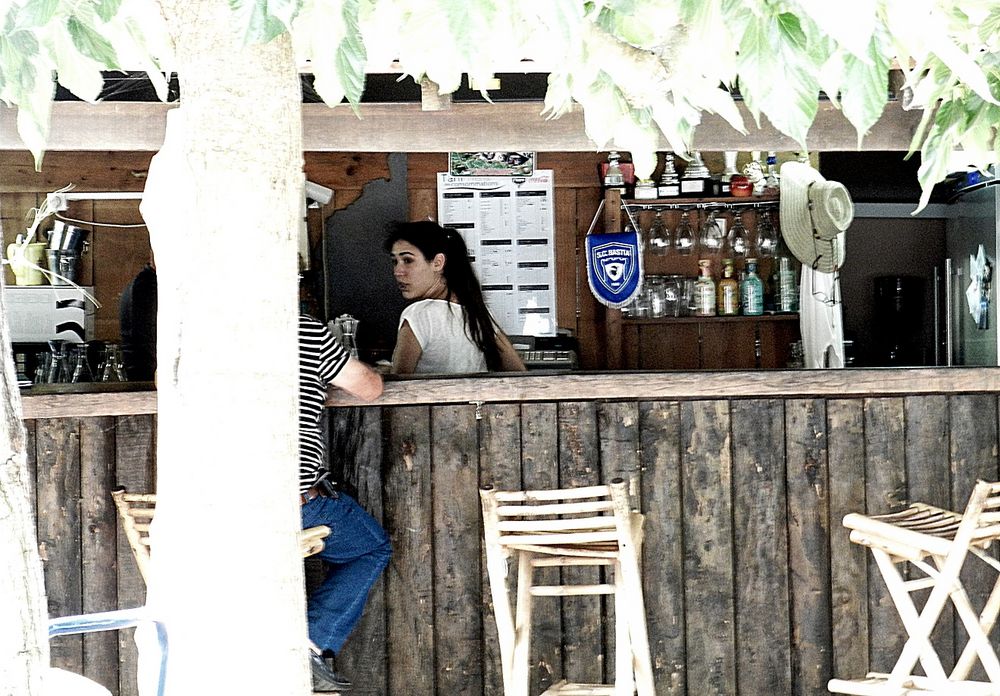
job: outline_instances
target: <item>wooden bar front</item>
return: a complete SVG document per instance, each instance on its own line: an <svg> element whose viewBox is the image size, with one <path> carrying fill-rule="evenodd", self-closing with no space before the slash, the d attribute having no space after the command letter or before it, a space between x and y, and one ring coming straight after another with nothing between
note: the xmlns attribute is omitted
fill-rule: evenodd
<svg viewBox="0 0 1000 696"><path fill-rule="evenodd" d="M505 489L587 485L622 477L632 482L636 502L646 516L643 580L657 694L681 695L822 694L830 677L856 677L890 668L905 634L863 548L852 545L839 521L849 511L883 512L914 499L962 510L976 478L998 479L998 401L1000 369L773 372L765 384L759 372L661 373L510 377L390 382L379 406L331 408L332 458L346 488L384 524L395 553L339 663L361 694L501 694L500 666L482 552L478 487L489 483ZM63 416L42 397L29 397L24 404L51 615L134 606L142 601L142 585L116 522L108 492L115 482L146 491L154 485L155 414ZM592 598L562 598L537 611L532 659L532 694L559 678L601 682L614 667L611 608ZM99 635L53 640L53 663L88 674L121 695L134 695L132 641Z"/></svg>

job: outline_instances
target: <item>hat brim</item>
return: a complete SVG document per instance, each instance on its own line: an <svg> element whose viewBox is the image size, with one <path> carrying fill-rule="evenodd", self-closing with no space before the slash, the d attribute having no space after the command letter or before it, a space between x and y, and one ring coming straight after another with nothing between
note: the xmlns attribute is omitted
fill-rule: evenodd
<svg viewBox="0 0 1000 696"><path fill-rule="evenodd" d="M843 265L845 254L845 235L842 231L830 240L818 239L814 237L812 223L809 211L809 186L811 182L825 181L821 174L810 166L797 162L788 162L782 165L780 173L780 193L779 216L782 237L792 254L804 264L821 272L832 273Z"/></svg>

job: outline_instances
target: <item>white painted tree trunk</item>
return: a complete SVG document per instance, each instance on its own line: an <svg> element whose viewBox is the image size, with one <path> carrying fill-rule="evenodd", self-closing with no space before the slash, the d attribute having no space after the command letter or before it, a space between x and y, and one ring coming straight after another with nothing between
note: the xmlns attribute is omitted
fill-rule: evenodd
<svg viewBox="0 0 1000 696"><path fill-rule="evenodd" d="M297 490L297 241L303 182L299 79L287 34L263 46L247 46L233 33L229 4L218 0L161 0L162 9L174 36L182 106L170 114L164 148L153 158L141 209L149 228L159 277L158 362L157 513L151 534L152 574L148 589L148 605L166 619L171 648L167 690L169 695L228 694L271 696L309 692L302 564L295 536L300 524Z"/></svg>
<svg viewBox="0 0 1000 696"><path fill-rule="evenodd" d="M0 273L0 373L0 505L0 694L17 694L21 696L36 696L42 693L42 677L50 661L46 627L47 607L33 515L30 500L32 485L26 463L26 450L20 393L17 385L3 295L3 279Z"/></svg>

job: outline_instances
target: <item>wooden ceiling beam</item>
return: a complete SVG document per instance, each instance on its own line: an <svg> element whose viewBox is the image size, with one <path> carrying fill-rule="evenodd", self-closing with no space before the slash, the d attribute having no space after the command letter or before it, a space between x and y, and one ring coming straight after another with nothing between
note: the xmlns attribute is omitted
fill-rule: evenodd
<svg viewBox="0 0 1000 696"><path fill-rule="evenodd" d="M305 150L309 151L374 152L435 152L493 150L505 151L576 152L603 150L586 136L582 111L579 107L555 120L541 117L542 102L510 102L502 103L453 103L448 110L425 111L419 103L393 104L364 104L359 107L360 119L346 104L334 109L322 104L302 104ZM166 112L177 104L121 102L90 104L79 102L56 102L53 108L48 150L53 151L94 150L129 151L156 151L162 145ZM695 149L708 151L737 150L795 151L799 145L763 120L759 129L740 103L749 132L741 135L718 116L706 115L695 136ZM862 144L860 150L907 150L922 112L903 110L899 102L890 102ZM858 150L856 132L843 115L828 102L823 101L807 139L812 152ZM0 150L25 150L16 132L16 110L0 106ZM664 140L658 149L671 150Z"/></svg>

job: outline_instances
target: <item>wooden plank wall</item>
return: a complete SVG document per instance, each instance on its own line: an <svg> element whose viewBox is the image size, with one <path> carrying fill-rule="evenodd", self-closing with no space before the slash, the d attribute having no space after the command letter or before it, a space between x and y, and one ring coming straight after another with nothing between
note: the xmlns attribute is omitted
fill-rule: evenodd
<svg viewBox="0 0 1000 696"><path fill-rule="evenodd" d="M367 506L379 512L394 544L394 556L359 631L350 639L343 654L364 694L501 694L500 669L490 597L484 571L476 483L508 489L584 485L624 475L636 484L636 502L647 516L643 579L657 693L671 696L821 694L831 676L854 677L890 668L905 637L882 582L861 547L850 544L839 520L852 511L883 512L915 499L962 510L976 478L998 479L998 414L995 394L844 399L780 399L502 404L470 405L335 409L333 441L349 487L355 481ZM606 679L613 668L613 623L605 605L590 598L564 598L537 611L531 661L533 694L562 677L582 681ZM950 617L935 634L948 663L965 640ZM981 597L989 578L975 578L973 594Z"/></svg>
<svg viewBox="0 0 1000 696"><path fill-rule="evenodd" d="M502 693L496 634L482 554L478 486L489 484L508 489L585 485L622 476L634 484L635 502L646 515L643 579L657 693L672 696L822 694L830 676L853 677L890 668L904 637L893 607L862 548L849 543L839 520L850 511L884 512L914 499L961 510L977 478L998 479L998 396L959 395L843 399L762 399L484 404L426 406L343 408L329 411L333 458L347 488L387 529L394 547L393 561L369 597L365 615L339 658L339 666L354 678L356 693L377 696L390 694L496 696ZM108 492L117 483L134 490L154 490L155 415L28 420L28 457L38 514L38 534L52 616L140 605L145 591L117 522ZM553 599L537 612L531 662L532 693L539 693L558 678L602 680L614 666L613 637L606 604L590 598ZM89 675L120 696L135 695L135 653L129 632L53 640L53 664ZM959 625L951 618L938 627L935 638L947 664L965 641ZM981 599L989 580L970 573L972 595Z"/></svg>
<svg viewBox="0 0 1000 696"><path fill-rule="evenodd" d="M124 535L119 533L117 514L109 493L118 484L135 491L153 491L155 471L155 415L27 420L28 466L34 477L34 501L37 513L37 532L51 617L142 606L146 590ZM136 696L135 649L130 630L60 637L51 641L53 665L83 674L107 687L115 696Z"/></svg>

